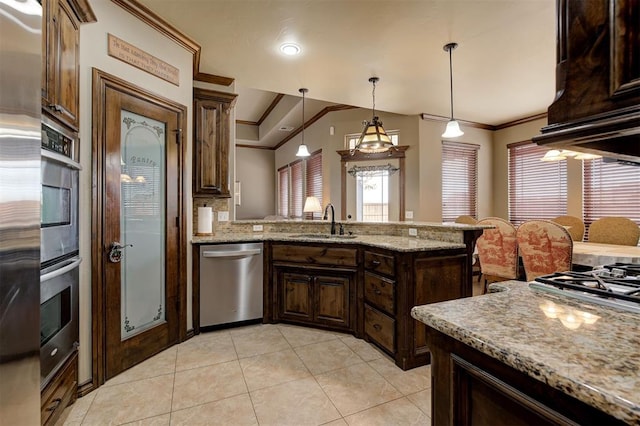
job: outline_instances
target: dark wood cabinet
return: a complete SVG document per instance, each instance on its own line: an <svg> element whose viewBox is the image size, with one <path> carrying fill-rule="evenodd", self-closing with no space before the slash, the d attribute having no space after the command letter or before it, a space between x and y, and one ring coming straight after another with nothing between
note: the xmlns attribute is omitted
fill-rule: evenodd
<svg viewBox="0 0 640 426"><path fill-rule="evenodd" d="M393 358L398 366L405 370L430 363L429 350L427 346L425 325L410 316L412 306L471 296L472 282L470 262L472 243L478 235L468 234L469 244L462 248L411 252L397 251L361 245L334 243L309 243L265 242L265 271L264 322L286 322L349 332L374 344Z"/></svg>
<svg viewBox="0 0 640 426"><path fill-rule="evenodd" d="M527 425L624 424L618 420L562 392L470 347L463 343L434 329L427 328L427 338L432 354L431 370L432 378L432 423L440 425L469 425L476 424L505 425Z"/></svg>
<svg viewBox="0 0 640 426"><path fill-rule="evenodd" d="M471 296L471 283L468 268L468 260L466 250L440 250L424 252L398 252L367 248L364 252L364 277L363 281L364 307L364 332L365 338L378 346L394 358L397 365L405 370L430 363L429 350L426 344L426 330L424 324L411 318L410 311L413 306Z"/></svg>
<svg viewBox="0 0 640 426"><path fill-rule="evenodd" d="M231 113L238 95L234 94L195 88L193 93L194 99L194 144L193 197L206 197L227 198L231 196L229 186L229 159L231 120Z"/></svg>
<svg viewBox="0 0 640 426"><path fill-rule="evenodd" d="M45 114L69 127L76 132L79 128L79 75L80 35L80 20L74 11L70 3L65 0L43 0L43 60L41 90L43 110Z"/></svg>
<svg viewBox="0 0 640 426"><path fill-rule="evenodd" d="M640 118L640 3L636 0L557 0L557 32L556 96L548 111L548 125L542 129L542 134L534 138L534 142L552 147L583 151L637 162L640 155L640 140L637 129Z"/></svg>
<svg viewBox="0 0 640 426"><path fill-rule="evenodd" d="M275 292L275 307L274 312L276 319L325 327L332 329L351 331L355 324L355 289L357 268L356 267L356 249L335 247L274 244L272 248L273 264L273 272L272 285Z"/></svg>
<svg viewBox="0 0 640 426"><path fill-rule="evenodd" d="M64 364L60 369L59 373L49 382L41 392L41 425L54 425L66 407L74 403L77 398L78 376L78 356L76 351Z"/></svg>

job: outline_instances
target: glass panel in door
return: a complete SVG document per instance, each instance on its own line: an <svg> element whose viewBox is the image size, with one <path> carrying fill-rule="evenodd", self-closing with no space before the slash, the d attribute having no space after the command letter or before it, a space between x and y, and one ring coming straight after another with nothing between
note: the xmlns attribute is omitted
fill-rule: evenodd
<svg viewBox="0 0 640 426"><path fill-rule="evenodd" d="M165 167L165 150L166 130L164 123L123 110L121 116L121 200L120 207L121 239L120 243L124 246L121 264L121 333L122 341L166 321L165 304Z"/></svg>

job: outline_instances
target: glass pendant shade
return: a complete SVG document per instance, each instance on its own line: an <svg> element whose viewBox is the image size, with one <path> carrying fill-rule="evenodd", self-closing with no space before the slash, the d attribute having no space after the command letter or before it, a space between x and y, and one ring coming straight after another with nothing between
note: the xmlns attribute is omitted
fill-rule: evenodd
<svg viewBox="0 0 640 426"><path fill-rule="evenodd" d="M300 88L299 91L302 95L302 126L301 139L301 143L296 154L297 157L306 157L311 156L307 146L304 141L304 124L305 124L304 120L305 114L304 115L305 105L305 95L309 90L305 88Z"/></svg>
<svg viewBox="0 0 640 426"><path fill-rule="evenodd" d="M452 138L461 136L465 133L460 129L459 124L456 120L451 119L447 124L445 131L442 135L443 138Z"/></svg>
<svg viewBox="0 0 640 426"><path fill-rule="evenodd" d="M384 152L390 149L393 145L393 144L390 138L386 133L378 117L374 116L372 122L366 121L365 126L361 135L354 149L364 153L375 153Z"/></svg>
<svg viewBox="0 0 640 426"><path fill-rule="evenodd" d="M302 143L299 147L297 152L296 155L298 157L306 157L310 156L310 153L306 144Z"/></svg>

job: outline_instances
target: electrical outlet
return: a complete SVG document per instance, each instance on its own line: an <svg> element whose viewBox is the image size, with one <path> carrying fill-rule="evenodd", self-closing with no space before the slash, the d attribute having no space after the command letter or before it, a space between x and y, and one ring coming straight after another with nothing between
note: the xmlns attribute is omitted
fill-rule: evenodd
<svg viewBox="0 0 640 426"><path fill-rule="evenodd" d="M409 236L417 236L417 229L415 228L409 228L408 230Z"/></svg>
<svg viewBox="0 0 640 426"><path fill-rule="evenodd" d="M262 232L263 230L263 225L253 225L252 229L253 229L254 232Z"/></svg>
<svg viewBox="0 0 640 426"><path fill-rule="evenodd" d="M227 211L219 211L218 214L218 221L220 222L224 222L229 220L229 212Z"/></svg>
<svg viewBox="0 0 640 426"><path fill-rule="evenodd" d="M405 211L405 219L413 219L413 211Z"/></svg>

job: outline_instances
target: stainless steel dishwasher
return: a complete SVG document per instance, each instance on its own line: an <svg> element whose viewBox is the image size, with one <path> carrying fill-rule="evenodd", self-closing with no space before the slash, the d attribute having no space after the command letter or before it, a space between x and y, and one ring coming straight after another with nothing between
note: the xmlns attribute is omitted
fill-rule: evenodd
<svg viewBox="0 0 640 426"><path fill-rule="evenodd" d="M200 327L212 326L261 319L263 315L263 243L238 243L234 244L206 245L200 247Z"/></svg>

